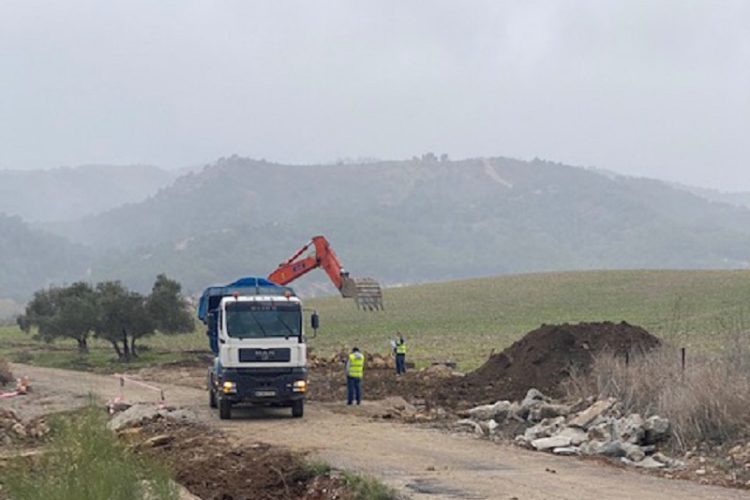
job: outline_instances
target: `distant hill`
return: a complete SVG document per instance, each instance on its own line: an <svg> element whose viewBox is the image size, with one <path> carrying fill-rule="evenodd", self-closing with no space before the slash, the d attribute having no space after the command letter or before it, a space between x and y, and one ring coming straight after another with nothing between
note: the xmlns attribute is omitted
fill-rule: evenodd
<svg viewBox="0 0 750 500"><path fill-rule="evenodd" d="M690 186L678 185L676 186L680 188L708 200L719 203L724 203L740 207L750 208L750 192L727 192Z"/></svg>
<svg viewBox="0 0 750 500"><path fill-rule="evenodd" d="M70 243L63 238L32 229L18 217L10 217L0 214L0 298L27 299L35 290L53 283L58 284L84 278L91 260L90 252L84 247Z"/></svg>
<svg viewBox="0 0 750 500"><path fill-rule="evenodd" d="M161 271L181 281L189 292L199 292L204 286L248 274L265 274L315 234L326 234L352 276L372 276L390 285L539 271L647 268L745 268L750 266L750 209L713 201L659 181L617 176L540 160L529 162L505 158L441 161L427 154L423 159L330 165L285 165L236 157L226 158L186 174L147 198L73 220L44 225L62 238L29 229L21 220L5 218L6 231L17 236L3 240L16 264L5 268L0 283L0 298L34 290L45 284L85 276L91 279L118 279L145 291ZM315 272L294 285L305 295L335 292L322 272ZM50 249L59 247L62 257L53 263Z"/></svg>
<svg viewBox="0 0 750 500"><path fill-rule="evenodd" d="M718 204L659 181L602 175L594 171L539 160L528 162L504 158L439 161L430 157L420 160L366 163L359 165L282 165L232 156L181 178L149 199L83 219L65 227L61 234L105 252L92 266L93 276L121 277L143 288L163 269L184 282L190 290L247 273L265 273L314 234L326 234L353 276L372 275L387 283L407 283L533 271L614 268L742 268L750 265L750 209ZM302 284L306 290L319 289L324 281L322 275Z"/></svg>
<svg viewBox="0 0 750 500"><path fill-rule="evenodd" d="M139 202L156 193L159 189L167 186L174 178L175 174L152 166L138 165L118 166L90 165L71 168L65 167L47 170L26 171L0 170L0 213L18 215L29 222L42 222L72 220L114 208L129 203Z"/></svg>

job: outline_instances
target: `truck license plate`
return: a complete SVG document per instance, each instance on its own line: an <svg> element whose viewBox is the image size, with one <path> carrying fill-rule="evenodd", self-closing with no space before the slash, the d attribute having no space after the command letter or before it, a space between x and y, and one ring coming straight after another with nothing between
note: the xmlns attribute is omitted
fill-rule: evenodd
<svg viewBox="0 0 750 500"><path fill-rule="evenodd" d="M260 391L255 391L255 396L258 397L273 397L277 394L275 390L258 390Z"/></svg>

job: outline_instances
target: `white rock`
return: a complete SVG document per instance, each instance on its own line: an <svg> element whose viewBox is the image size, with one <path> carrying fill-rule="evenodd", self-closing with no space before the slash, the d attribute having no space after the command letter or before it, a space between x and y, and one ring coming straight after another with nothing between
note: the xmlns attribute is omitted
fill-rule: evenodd
<svg viewBox="0 0 750 500"><path fill-rule="evenodd" d="M605 420L597 424L596 423L591 425L588 430L588 439L593 440L605 442L611 441L613 439L612 422Z"/></svg>
<svg viewBox="0 0 750 500"><path fill-rule="evenodd" d="M624 418L618 420L615 426L620 440L626 443L636 444L641 443L645 435L644 422L642 418L639 414L632 414Z"/></svg>
<svg viewBox="0 0 750 500"><path fill-rule="evenodd" d="M625 451L625 456L630 460L634 462L639 462L643 460L646 455L644 451L638 445L630 443L623 443L622 446Z"/></svg>
<svg viewBox="0 0 750 500"><path fill-rule="evenodd" d="M572 446L578 446L587 441L588 441L588 436L586 432L581 429L572 427L566 427L556 434L556 436L560 436L568 438Z"/></svg>
<svg viewBox="0 0 750 500"><path fill-rule="evenodd" d="M600 449L605 446L607 442L593 440L583 443L580 448L582 453L586 455L594 455L598 454Z"/></svg>
<svg viewBox="0 0 750 500"><path fill-rule="evenodd" d="M494 434L497 428L501 426L494 419L490 419L487 423L488 433L490 434Z"/></svg>
<svg viewBox="0 0 750 500"><path fill-rule="evenodd" d="M116 431L129 427L135 426L160 417L160 410L156 405L140 404L135 404L126 410L115 415L108 424L109 429Z"/></svg>
<svg viewBox="0 0 750 500"><path fill-rule="evenodd" d="M476 422L470 419L464 419L456 422L456 426L460 428L468 428L478 435L484 435L484 432L481 426Z"/></svg>
<svg viewBox="0 0 750 500"><path fill-rule="evenodd" d="M575 446L570 446L568 447L559 447L552 450L553 454L567 456L577 455L580 454L580 449Z"/></svg>
<svg viewBox="0 0 750 500"><path fill-rule="evenodd" d="M657 416L651 416L644 422L645 438L646 443L650 444L654 444L669 438L671 426L668 419Z"/></svg>
<svg viewBox="0 0 750 500"><path fill-rule="evenodd" d="M470 409L468 413L470 417L476 420L487 420L494 419L497 421L505 420L509 413L512 405L509 401L499 401L490 405L483 405Z"/></svg>
<svg viewBox="0 0 750 500"><path fill-rule="evenodd" d="M524 435L529 441L544 437L548 437L557 433L563 426L565 419L564 417L558 417L553 419L546 419L535 425L526 429Z"/></svg>
<svg viewBox="0 0 750 500"><path fill-rule="evenodd" d="M532 388L527 391L527 393L525 397L521 403L521 407L527 410L534 406L542 404L549 399L537 389Z"/></svg>
<svg viewBox="0 0 750 500"><path fill-rule="evenodd" d="M655 460L651 457L647 457L642 460L632 464L638 467L648 469L656 469L665 467L665 464L662 463Z"/></svg>
<svg viewBox="0 0 750 500"><path fill-rule="evenodd" d="M476 420L488 420L494 418L494 405L483 405L472 408L468 411L468 415L472 418Z"/></svg>
<svg viewBox="0 0 750 500"><path fill-rule="evenodd" d="M568 447L571 443L570 438L563 436L553 436L551 437L541 438L531 442L531 446L540 451L556 448Z"/></svg>
<svg viewBox="0 0 750 500"><path fill-rule="evenodd" d="M616 402L615 398L608 398L610 399L597 401L585 410L576 415L569 421L569 425L586 429L593 423L595 419L601 416L606 412L613 407Z"/></svg>

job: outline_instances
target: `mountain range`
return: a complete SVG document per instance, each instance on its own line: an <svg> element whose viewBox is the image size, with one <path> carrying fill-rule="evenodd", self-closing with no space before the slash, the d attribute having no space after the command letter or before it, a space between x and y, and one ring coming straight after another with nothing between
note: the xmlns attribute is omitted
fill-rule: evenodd
<svg viewBox="0 0 750 500"><path fill-rule="evenodd" d="M152 166L142 165L113 166L99 165L87 165L73 168L66 167L44 170L0 170L0 213L22 216L28 222L43 222L72 220L118 207L128 203L139 202L156 193L159 188L167 186L176 177L175 173Z"/></svg>
<svg viewBox="0 0 750 500"><path fill-rule="evenodd" d="M352 276L373 276L388 285L532 271L619 268L741 268L750 266L750 210L742 201L720 200L703 192L648 179L621 176L539 160L527 161L505 158L442 160L430 154L407 161L371 161L359 164L287 165L232 156L176 178L152 176L125 202L78 209L77 216L22 215L29 221L47 221L40 230L17 218L0 218L0 257L16 251L15 264L0 275L0 296L22 300L37 287L72 279L121 279L134 288L145 289L161 271L179 280L194 294L207 285L249 274L266 274L315 234L326 234ZM313 273L299 285L306 294L334 291L322 273ZM5 231L9 227L17 241L9 245ZM52 244L66 260L46 251ZM23 249L38 249L28 256Z"/></svg>

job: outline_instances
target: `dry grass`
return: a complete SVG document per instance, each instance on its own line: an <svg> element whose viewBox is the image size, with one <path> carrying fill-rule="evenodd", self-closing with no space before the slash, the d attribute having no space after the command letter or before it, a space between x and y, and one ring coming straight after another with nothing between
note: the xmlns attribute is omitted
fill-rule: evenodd
<svg viewBox="0 0 750 500"><path fill-rule="evenodd" d="M567 385L570 397L615 397L622 401L625 411L638 413L644 416L659 415L671 420L675 447L682 450L703 442L724 443L750 437L750 333L737 332L726 337L723 349L713 354L687 352L685 370L682 369L680 347L667 346L646 355L632 356L627 363L624 357L605 354L596 357L590 374L576 374Z"/></svg>

